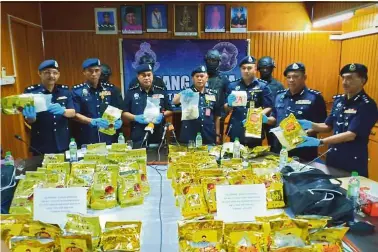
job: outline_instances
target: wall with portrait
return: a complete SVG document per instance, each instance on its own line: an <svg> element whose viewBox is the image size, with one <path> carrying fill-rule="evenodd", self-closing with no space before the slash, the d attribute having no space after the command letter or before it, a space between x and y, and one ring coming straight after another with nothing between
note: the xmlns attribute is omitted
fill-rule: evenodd
<svg viewBox="0 0 378 252"><path fill-rule="evenodd" d="M147 23L147 27L146 31L149 32L167 32L168 30L168 6L165 4L146 4L145 7L145 12Z"/></svg>
<svg viewBox="0 0 378 252"><path fill-rule="evenodd" d="M142 34L143 32L143 23L142 6L140 5L123 5L125 6L121 6L120 10L122 27L122 34Z"/></svg>
<svg viewBox="0 0 378 252"><path fill-rule="evenodd" d="M96 30L96 34L116 34L118 33L117 22L118 24L117 17L117 9L115 8L95 8L95 14Z"/></svg>
<svg viewBox="0 0 378 252"><path fill-rule="evenodd" d="M233 33L243 33L247 32L248 21L248 17L247 8L244 6L235 6L231 7L230 29L230 32Z"/></svg>
<svg viewBox="0 0 378 252"><path fill-rule="evenodd" d="M198 4L175 4L174 7L174 35L177 36L198 36L199 34L199 11Z"/></svg>
<svg viewBox="0 0 378 252"><path fill-rule="evenodd" d="M205 5L205 32L225 32L226 30L226 6L224 5Z"/></svg>

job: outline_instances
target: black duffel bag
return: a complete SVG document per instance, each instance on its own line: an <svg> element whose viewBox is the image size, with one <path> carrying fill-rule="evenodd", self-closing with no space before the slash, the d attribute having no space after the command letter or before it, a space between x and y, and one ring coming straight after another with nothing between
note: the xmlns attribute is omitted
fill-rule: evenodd
<svg viewBox="0 0 378 252"><path fill-rule="evenodd" d="M318 169L313 169L303 172L295 172L283 173L284 187L286 202L294 215L319 215L332 217L332 224L336 225L344 222L353 221L354 217L354 210L352 201L346 198L345 190L340 187L342 182ZM340 183L334 184L329 180L334 179Z"/></svg>

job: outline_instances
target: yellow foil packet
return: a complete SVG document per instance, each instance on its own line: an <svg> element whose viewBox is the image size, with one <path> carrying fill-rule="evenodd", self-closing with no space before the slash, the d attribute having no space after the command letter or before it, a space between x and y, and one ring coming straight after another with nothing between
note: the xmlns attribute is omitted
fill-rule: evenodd
<svg viewBox="0 0 378 252"><path fill-rule="evenodd" d="M122 207L126 207L134 205L138 205L143 204L144 200L144 195L142 191L141 176L139 173L139 170L129 170L131 171L119 173L121 174L120 175L118 179L118 197L119 205Z"/></svg>
<svg viewBox="0 0 378 252"><path fill-rule="evenodd" d="M32 216L28 214L1 214L0 218L1 240L5 241L6 245L10 248L10 239L15 236L19 236L23 230L25 222L26 223L32 220Z"/></svg>
<svg viewBox="0 0 378 252"><path fill-rule="evenodd" d="M121 222L109 223L107 222L105 226L106 230L101 234L100 248L104 251L140 251L140 238L141 228L142 222Z"/></svg>
<svg viewBox="0 0 378 252"><path fill-rule="evenodd" d="M287 143L287 145L285 144L280 141L282 145L287 147L288 150L294 149L297 145L303 142L304 142L303 136L307 136L305 132L301 127L294 114L290 113L288 117L281 121L279 125L283 131L283 136Z"/></svg>
<svg viewBox="0 0 378 252"><path fill-rule="evenodd" d="M67 222L64 228L65 228L66 232L71 233L77 234L81 234L95 236L100 236L101 234L101 230L100 221L98 216L86 216L78 214L67 214Z"/></svg>
<svg viewBox="0 0 378 252"><path fill-rule="evenodd" d="M32 214L33 212L33 204L34 192L34 188L38 188L43 187L43 181L34 180L26 179L21 179L18 184L11 204L9 212L12 214Z"/></svg>
<svg viewBox="0 0 378 252"><path fill-rule="evenodd" d="M207 214L208 210L201 185L192 185L188 184L181 186L181 187L183 199L183 203L181 207L181 212L184 218L188 219L203 216Z"/></svg>
<svg viewBox="0 0 378 252"><path fill-rule="evenodd" d="M262 109L261 107L259 108L249 108L247 114L245 126L245 137L247 137L261 139L262 129Z"/></svg>
<svg viewBox="0 0 378 252"><path fill-rule="evenodd" d="M91 201L90 205L92 209L100 210L115 207L117 204L117 192L116 194L117 186L118 170L118 166L108 168L106 170L103 166L100 171L95 172L94 177L93 183L91 187Z"/></svg>
<svg viewBox="0 0 378 252"><path fill-rule="evenodd" d="M26 236L39 238L44 239L48 238L50 239L54 239L62 235L62 231L58 225L53 224L49 224L38 221L30 221L26 223L25 222L24 228L21 234L22 236Z"/></svg>
<svg viewBox="0 0 378 252"><path fill-rule="evenodd" d="M61 154L44 154L43 164L44 162L44 164L53 163L61 163L65 161L65 154L63 153L59 153Z"/></svg>
<svg viewBox="0 0 378 252"><path fill-rule="evenodd" d="M231 252L248 251L258 252L263 251L267 251L267 245L265 241L263 229L263 223L224 223L224 243L227 251Z"/></svg>
<svg viewBox="0 0 378 252"><path fill-rule="evenodd" d="M205 199L210 213L214 213L217 211L216 196L216 185L228 185L228 180L224 177L205 177L201 179L201 184L203 188Z"/></svg>
<svg viewBox="0 0 378 252"><path fill-rule="evenodd" d="M342 246L342 240L345 235L349 229L348 227L331 227L333 228L328 228L320 229L310 234L310 240L313 245L316 249L315 251L318 252L330 252L328 251L337 252L341 252L343 251Z"/></svg>
<svg viewBox="0 0 378 252"><path fill-rule="evenodd" d="M274 220L269 222L270 228L271 248L274 249L285 247L303 247L309 244L308 221L304 220L288 219L283 220Z"/></svg>
<svg viewBox="0 0 378 252"><path fill-rule="evenodd" d="M189 251L193 252L212 251L220 251L223 245L222 241L223 225L223 221L207 220L205 221L179 221L178 224L179 248L179 251Z"/></svg>
<svg viewBox="0 0 378 252"><path fill-rule="evenodd" d="M92 247L91 236L89 235L66 235L59 238L60 251L63 252L81 252L92 251Z"/></svg>
<svg viewBox="0 0 378 252"><path fill-rule="evenodd" d="M326 227L328 223L332 218L328 216L310 215L299 215L294 218L299 219L303 219L308 221L308 224L309 230L314 231L317 229L321 229Z"/></svg>
<svg viewBox="0 0 378 252"><path fill-rule="evenodd" d="M13 237L11 240L11 251L14 252L53 252L55 248L55 244L54 240L50 239L40 239L32 237L24 237L20 236L22 237Z"/></svg>

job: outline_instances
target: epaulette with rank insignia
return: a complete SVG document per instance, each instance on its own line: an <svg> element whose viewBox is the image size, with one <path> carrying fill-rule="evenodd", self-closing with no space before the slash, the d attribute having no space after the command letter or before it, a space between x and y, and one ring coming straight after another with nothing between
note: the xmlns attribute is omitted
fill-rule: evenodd
<svg viewBox="0 0 378 252"><path fill-rule="evenodd" d="M321 92L313 89L309 89L308 88L309 92L319 95L321 94Z"/></svg>
<svg viewBox="0 0 378 252"><path fill-rule="evenodd" d="M154 85L153 86L153 87L161 90L164 90L164 88L160 86Z"/></svg>
<svg viewBox="0 0 378 252"><path fill-rule="evenodd" d="M288 91L288 89L285 89L277 91L277 94L282 93Z"/></svg>
<svg viewBox="0 0 378 252"><path fill-rule="evenodd" d="M365 103L369 103L369 98L364 94L362 97Z"/></svg>
<svg viewBox="0 0 378 252"><path fill-rule="evenodd" d="M105 82L105 83L102 82L101 84L108 87L114 87L114 85L110 83Z"/></svg>
<svg viewBox="0 0 378 252"><path fill-rule="evenodd" d="M258 78L258 81L262 82L266 84L268 82L262 79Z"/></svg>
<svg viewBox="0 0 378 252"><path fill-rule="evenodd" d="M66 85L57 84L57 86L63 89L68 89L70 88Z"/></svg>
<svg viewBox="0 0 378 252"><path fill-rule="evenodd" d="M341 97L344 97L344 94L338 94L340 95L335 95L334 94L333 99L337 99Z"/></svg>
<svg viewBox="0 0 378 252"><path fill-rule="evenodd" d="M82 87L86 84L82 83L80 84L78 84L72 87L73 89L77 89Z"/></svg>
<svg viewBox="0 0 378 252"><path fill-rule="evenodd" d="M138 88L139 88L139 84L138 84L130 88L128 89L130 90L134 90Z"/></svg>
<svg viewBox="0 0 378 252"><path fill-rule="evenodd" d="M217 94L218 93L217 90L211 89L207 89L210 94Z"/></svg>
<svg viewBox="0 0 378 252"><path fill-rule="evenodd" d="M32 90L41 86L41 84L34 84L36 85L32 85L26 88L28 90Z"/></svg>

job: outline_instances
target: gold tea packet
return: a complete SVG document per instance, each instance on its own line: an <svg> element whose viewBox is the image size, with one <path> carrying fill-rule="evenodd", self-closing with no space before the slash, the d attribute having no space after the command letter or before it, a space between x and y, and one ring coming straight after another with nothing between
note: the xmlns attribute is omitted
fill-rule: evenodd
<svg viewBox="0 0 378 252"><path fill-rule="evenodd" d="M210 213L214 213L217 211L216 196L216 185L228 185L228 180L224 177L203 177L201 180L201 184L203 188L205 199Z"/></svg>
<svg viewBox="0 0 378 252"><path fill-rule="evenodd" d="M54 240L50 239L44 239L32 237L17 236L12 238L11 239L11 251L14 252L53 252L55 249L55 244Z"/></svg>
<svg viewBox="0 0 378 252"><path fill-rule="evenodd" d="M125 143L112 143L110 151L115 152L126 152L127 149L128 151L128 145Z"/></svg>
<svg viewBox="0 0 378 252"><path fill-rule="evenodd" d="M59 238L60 251L65 252L80 252L93 251L93 249L90 235L66 235Z"/></svg>
<svg viewBox="0 0 378 252"><path fill-rule="evenodd" d="M279 125L282 130L282 134L283 138L275 133L278 139L282 145L286 147L288 151L295 148L300 143L304 142L303 136L306 136L306 132L302 129L299 123L295 117L294 114L291 113L288 117L281 121Z"/></svg>
<svg viewBox="0 0 378 252"><path fill-rule="evenodd" d="M102 233L100 243L100 248L104 251L140 251L140 236L142 223L136 221L134 222L107 222L105 225L105 232Z"/></svg>
<svg viewBox="0 0 378 252"><path fill-rule="evenodd" d="M15 192L10 208L9 212L12 214L31 214L33 213L33 209L34 189L37 188L42 188L44 183L44 181L42 180L28 179L21 179L18 184L16 188Z"/></svg>
<svg viewBox="0 0 378 252"><path fill-rule="evenodd" d="M341 252L343 251L342 244L342 240L345 235L349 229L348 227L333 227L329 228L326 228L317 230L313 233L310 234L310 241L315 248L315 252L326 252L330 251L335 252Z"/></svg>
<svg viewBox="0 0 378 252"><path fill-rule="evenodd" d="M20 114L25 106L34 106L34 97L28 94L23 94L21 95L14 95L3 97L1 99L1 108L3 113L9 115Z"/></svg>
<svg viewBox="0 0 378 252"><path fill-rule="evenodd" d="M139 170L132 170L120 172L118 179L118 202L121 207L126 207L134 205L139 205L143 204L144 200L144 195L142 191L141 174L140 176Z"/></svg>
<svg viewBox="0 0 378 252"><path fill-rule="evenodd" d="M1 214L0 217L1 241L2 239L9 248L10 246L10 239L15 236L20 236L22 231L24 227L24 224L32 220L32 216L28 214Z"/></svg>
<svg viewBox="0 0 378 252"><path fill-rule="evenodd" d="M44 162L44 164L55 163L63 163L65 160L65 154L63 153L59 153L61 154L44 154L43 164Z"/></svg>
<svg viewBox="0 0 378 252"><path fill-rule="evenodd" d="M65 227L64 227L66 232L74 234L81 234L95 236L100 236L101 232L101 230L100 221L98 216L86 216L79 214L67 214L67 221Z"/></svg>
<svg viewBox="0 0 378 252"><path fill-rule="evenodd" d="M274 249L285 247L303 247L309 244L308 221L304 220L288 219L282 220L274 220L269 222L270 226L270 234L271 248Z"/></svg>
<svg viewBox="0 0 378 252"><path fill-rule="evenodd" d="M263 118L262 112L262 108L252 108L252 107L248 109L245 126L245 137L247 137L261 139L262 129L262 116Z"/></svg>
<svg viewBox="0 0 378 252"><path fill-rule="evenodd" d="M110 166L109 164L109 168L101 167L99 169L97 165L96 168L101 170L95 172L92 186L91 187L91 200L90 205L92 209L100 210L115 207L117 204L117 186L118 170L119 170L118 166Z"/></svg>
<svg viewBox="0 0 378 252"><path fill-rule="evenodd" d="M181 212L183 217L187 219L203 216L207 214L208 213L208 209L205 200L202 188L200 185L190 184L185 184L181 186L181 188L183 199L183 203L181 207Z"/></svg>
<svg viewBox="0 0 378 252"><path fill-rule="evenodd" d="M95 162L97 164L102 164L106 163L106 154L87 153L86 153L83 158L84 162Z"/></svg>
<svg viewBox="0 0 378 252"><path fill-rule="evenodd" d="M95 172L96 164L95 162L90 162L92 163L86 162L76 162L72 164L71 172L68 183L69 187L90 187L93 183L93 177Z"/></svg>
<svg viewBox="0 0 378 252"><path fill-rule="evenodd" d="M87 145L87 153L90 154L96 153L99 154L106 154L107 152L106 143L104 142L100 143L90 144Z"/></svg>
<svg viewBox="0 0 378 252"><path fill-rule="evenodd" d="M178 224L179 248L179 251L194 251L198 252L203 251L221 251L222 245L223 221L207 220L204 221L179 221Z"/></svg>
<svg viewBox="0 0 378 252"><path fill-rule="evenodd" d="M254 158L265 155L266 154L270 151L270 146L257 146L253 148L249 153L250 158Z"/></svg>
<svg viewBox="0 0 378 252"><path fill-rule="evenodd" d="M262 223L244 223L224 223L224 244L226 248L226 251L234 252L245 251L267 251L267 245L265 241L264 232Z"/></svg>
<svg viewBox="0 0 378 252"><path fill-rule="evenodd" d="M28 221L28 222L24 224L24 228L22 232L21 233L22 236L26 236L40 238L45 238L54 239L61 236L63 233L59 226L54 224L50 224L44 223L40 221Z"/></svg>
<svg viewBox="0 0 378 252"><path fill-rule="evenodd" d="M294 218L299 219L303 219L308 221L308 226L310 233L311 233L317 230L318 229L324 228L326 227L328 223L332 218L328 216L312 215L299 215Z"/></svg>
<svg viewBox="0 0 378 252"><path fill-rule="evenodd" d="M105 129L106 128L100 128L99 131L107 135L114 135L116 132L116 130L114 126L116 120L120 119L121 118L122 110L110 105L108 105L105 110L102 116L102 118L108 121L109 123L109 127ZM106 91L101 91L104 92L108 92Z"/></svg>

